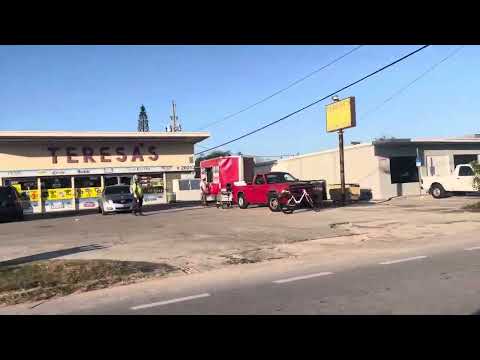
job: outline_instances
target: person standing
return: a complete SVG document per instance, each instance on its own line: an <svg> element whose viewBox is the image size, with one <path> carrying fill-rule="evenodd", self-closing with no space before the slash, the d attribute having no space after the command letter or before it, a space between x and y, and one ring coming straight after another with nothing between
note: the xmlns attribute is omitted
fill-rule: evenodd
<svg viewBox="0 0 480 360"><path fill-rule="evenodd" d="M204 178L201 183L201 187L200 185L201 191L201 198L202 204L203 206L207 206L207 196L209 192L208 184L205 178Z"/></svg>
<svg viewBox="0 0 480 360"><path fill-rule="evenodd" d="M135 202L133 210L133 213L136 217L138 212L141 215L143 215L142 209L143 203L143 190L141 184L139 183L138 176L135 175L133 178L132 191L133 197L134 195Z"/></svg>

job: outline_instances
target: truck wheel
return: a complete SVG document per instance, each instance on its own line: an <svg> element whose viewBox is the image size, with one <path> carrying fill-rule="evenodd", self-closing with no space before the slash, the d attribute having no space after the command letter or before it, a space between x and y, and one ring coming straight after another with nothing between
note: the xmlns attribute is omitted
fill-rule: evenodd
<svg viewBox="0 0 480 360"><path fill-rule="evenodd" d="M248 203L245 198L243 194L242 194L238 196L238 204L239 208L244 209L246 209L248 207Z"/></svg>
<svg viewBox="0 0 480 360"><path fill-rule="evenodd" d="M430 191L433 197L437 199L445 197L446 193L442 185L438 184L433 184L431 187Z"/></svg>
<svg viewBox="0 0 480 360"><path fill-rule="evenodd" d="M279 198L275 195L271 195L269 198L268 203L269 209L273 212L277 212L281 211L280 205L278 199Z"/></svg>

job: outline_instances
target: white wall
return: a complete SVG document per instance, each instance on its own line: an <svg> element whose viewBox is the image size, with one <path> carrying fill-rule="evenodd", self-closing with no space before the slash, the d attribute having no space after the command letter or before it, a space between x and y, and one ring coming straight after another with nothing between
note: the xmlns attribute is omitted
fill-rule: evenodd
<svg viewBox="0 0 480 360"><path fill-rule="evenodd" d="M322 179L327 181L327 186L340 183L339 157L339 153L338 149L334 149L295 157L290 159L280 160L272 167L272 171L285 171L302 180L309 180ZM374 146L370 143L350 146L345 147L345 177L346 183L354 183L359 184L362 189L371 189L373 198L382 198L379 175L379 162L374 153Z"/></svg>

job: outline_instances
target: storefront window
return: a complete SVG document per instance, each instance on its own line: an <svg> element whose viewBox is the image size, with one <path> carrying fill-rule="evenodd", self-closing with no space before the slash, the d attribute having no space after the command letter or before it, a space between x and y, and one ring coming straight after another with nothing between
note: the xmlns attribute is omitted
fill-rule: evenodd
<svg viewBox="0 0 480 360"><path fill-rule="evenodd" d="M188 181L190 181L190 189L193 190L200 190L200 180L196 179L192 179Z"/></svg>
<svg viewBox="0 0 480 360"><path fill-rule="evenodd" d="M80 177L75 177L74 181L75 185L76 197L78 199L83 199L96 198L100 196L101 192L101 180L100 176L84 176Z"/></svg>
<svg viewBox="0 0 480 360"><path fill-rule="evenodd" d="M181 191L200 190L200 180L196 179L183 179L185 180L180 180L178 181L179 185L179 190Z"/></svg>
<svg viewBox="0 0 480 360"><path fill-rule="evenodd" d="M162 203L164 200L164 189L163 174L152 174L150 175L139 175L139 181L143 189L144 195L144 202L148 204Z"/></svg>
<svg viewBox="0 0 480 360"><path fill-rule="evenodd" d="M117 185L118 183L118 177L116 176L105 176L104 179L104 185L107 186Z"/></svg>
<svg viewBox="0 0 480 360"><path fill-rule="evenodd" d="M178 182L179 186L179 190L182 191L186 191L190 190L190 181L188 180L179 180Z"/></svg>
<svg viewBox="0 0 480 360"><path fill-rule="evenodd" d="M163 176L159 177L156 175L148 176L150 175L143 175L139 176L139 181L143 188L144 192L144 193L159 194L163 193L164 191Z"/></svg>
<svg viewBox="0 0 480 360"><path fill-rule="evenodd" d="M32 190L37 189L37 180L34 178L27 178L23 179L5 179L3 183L7 186L11 186L15 187L18 191L25 190Z"/></svg>
<svg viewBox="0 0 480 360"><path fill-rule="evenodd" d="M38 186L36 178L26 178L22 179L6 179L4 182L5 185L14 187L17 191L22 201L38 201Z"/></svg>
<svg viewBox="0 0 480 360"><path fill-rule="evenodd" d="M124 185L131 185L132 177L133 176L122 176L121 175L119 184Z"/></svg>
<svg viewBox="0 0 480 360"><path fill-rule="evenodd" d="M97 187L101 187L101 180L100 176L87 176L83 177L75 177L74 181L75 185L75 188L84 188Z"/></svg>
<svg viewBox="0 0 480 360"><path fill-rule="evenodd" d="M64 176L66 177L55 177L41 178L42 192L41 196L45 201L45 207L47 211L54 210L71 209L73 205L74 194L72 188L71 177Z"/></svg>
<svg viewBox="0 0 480 360"><path fill-rule="evenodd" d="M42 189L54 189L67 188L71 188L72 186L71 181L71 177L52 177L50 178L42 178L41 181L41 185Z"/></svg>

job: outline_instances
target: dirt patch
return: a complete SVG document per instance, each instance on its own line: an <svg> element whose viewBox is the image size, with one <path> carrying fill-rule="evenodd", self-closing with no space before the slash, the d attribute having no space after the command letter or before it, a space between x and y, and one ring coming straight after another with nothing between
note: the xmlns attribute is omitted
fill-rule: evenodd
<svg viewBox="0 0 480 360"><path fill-rule="evenodd" d="M155 276L161 276L179 269L170 265L162 263L137 262L105 260L50 260L21 265L0 267L0 305L10 305L24 302L45 300L57 296L64 296L76 292L80 292L109 287L115 284L124 284L131 283L139 279Z"/></svg>
<svg viewBox="0 0 480 360"><path fill-rule="evenodd" d="M480 212L480 202L477 202L477 203L466 205L462 207L462 209L467 210L473 212Z"/></svg>
<svg viewBox="0 0 480 360"><path fill-rule="evenodd" d="M223 264L232 265L241 264L256 263L260 262L265 261L275 260L285 258L290 256L290 254L282 251L277 248L270 248L266 249L260 249L250 250L238 253L226 255L221 256L228 259Z"/></svg>
<svg viewBox="0 0 480 360"><path fill-rule="evenodd" d="M351 227L351 226L350 222L341 222L337 223L333 223L329 224L329 226L332 230L333 229L340 227Z"/></svg>

